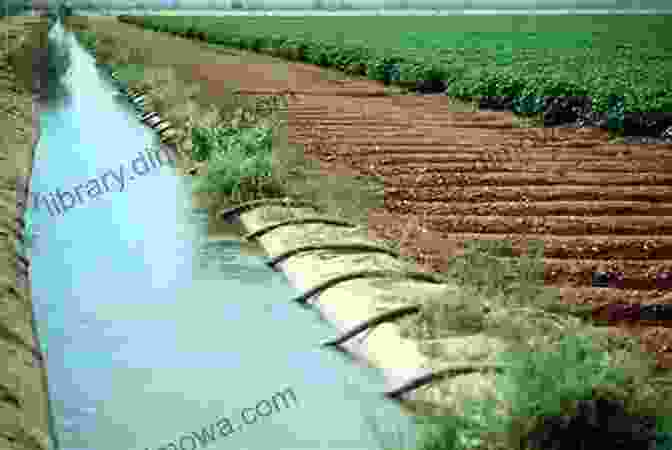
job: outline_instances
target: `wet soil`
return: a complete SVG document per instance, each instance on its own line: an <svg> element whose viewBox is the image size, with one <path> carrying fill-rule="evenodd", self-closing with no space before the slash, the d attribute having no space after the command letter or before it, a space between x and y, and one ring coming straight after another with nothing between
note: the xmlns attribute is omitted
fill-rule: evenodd
<svg viewBox="0 0 672 450"><path fill-rule="evenodd" d="M545 284L559 289L564 303L601 305L609 303L672 303L672 291L656 289L655 274L672 269L672 144L610 144L607 131L597 128L520 128L511 112L497 111L456 112L452 101L443 95L419 96L381 96L385 86L371 81L330 79L322 69L304 64L283 62L282 69L272 63L253 66L212 64L194 66L194 78L208 81L208 88L214 96L224 80L236 79L243 93L264 95L293 91L287 111L290 143L303 144L307 157L319 160L326 171L378 176L384 183L386 206L369 212L369 226L372 237L405 242L403 254L414 257L425 271L445 271L452 256L459 255L467 239L511 240L515 255L524 254L528 239L542 239L545 244ZM623 331L641 336L649 351L656 352L661 365L672 368L672 355L667 346L672 340L672 329L630 323L621 325ZM592 287L593 271L623 271L626 279L622 289Z"/></svg>

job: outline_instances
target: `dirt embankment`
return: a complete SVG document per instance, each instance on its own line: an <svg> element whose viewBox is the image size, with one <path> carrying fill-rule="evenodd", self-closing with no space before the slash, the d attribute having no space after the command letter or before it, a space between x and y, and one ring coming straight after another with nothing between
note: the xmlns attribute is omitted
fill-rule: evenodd
<svg viewBox="0 0 672 450"><path fill-rule="evenodd" d="M33 161L33 151L39 137L38 115L32 93L25 88L26 84L16 72L16 68L10 64L9 54L15 54L26 40L31 27L47 26L45 20L38 18L13 17L0 20L0 35L7 38L0 50L0 118L0 261L0 362L0 448L23 450L45 450L50 447L49 434L48 395L46 388L46 374L34 327L27 261L21 248L22 218L25 210Z"/></svg>

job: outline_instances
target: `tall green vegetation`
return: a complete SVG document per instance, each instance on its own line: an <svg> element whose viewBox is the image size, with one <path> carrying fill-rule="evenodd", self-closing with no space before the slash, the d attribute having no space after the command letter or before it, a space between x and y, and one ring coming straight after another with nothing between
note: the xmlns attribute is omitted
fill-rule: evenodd
<svg viewBox="0 0 672 450"><path fill-rule="evenodd" d="M260 98L254 106L237 108L230 117L226 117L220 112L213 116L214 120L209 127L197 126L191 127L191 158L199 162L207 162L207 170L203 177L198 179L194 187L197 192L217 193L239 198L253 196L278 195L282 190L274 173L275 163L272 150L278 123L273 117L276 99L272 97L270 104Z"/></svg>
<svg viewBox="0 0 672 450"><path fill-rule="evenodd" d="M417 418L420 445L414 450L569 450L600 447L623 450L671 450L672 418L670 372L657 369L654 357L642 351L637 340L613 335L607 330L556 315L545 316L538 308L549 302L543 292L543 245L539 242L530 243L527 256L517 261L513 260L510 242L472 242L447 275L457 281L471 305L486 300L492 310L475 332L499 338L514 344L507 350L492 356L507 369L495 377L495 397L468 401L462 407L461 414L451 410L442 415ZM448 311L449 317L441 317L441 310L427 311L436 322L431 333L437 341L443 326L455 322L457 313ZM386 450L406 450L401 445L384 441L386 436L374 428ZM415 332L414 337L419 340L428 339L427 334ZM417 316L406 320L417 321ZM542 328L542 321L549 323Z"/></svg>
<svg viewBox="0 0 672 450"><path fill-rule="evenodd" d="M411 87L419 81L442 80L448 87L446 94L458 98L500 96L518 98L522 108L536 106L524 100L543 97L588 96L592 98L593 111L610 112L610 99L621 98L625 112L666 112L672 110L672 42L666 39L672 20L671 16L548 16L528 17L506 16L462 17L199 17L169 17L149 16L120 19L162 31L183 32L190 28L204 33L208 42L245 49L268 49L274 51L286 51L301 61L346 71L383 81L386 65L397 64L400 74L399 84ZM348 29L347 40L339 32Z"/></svg>
<svg viewBox="0 0 672 450"><path fill-rule="evenodd" d="M416 417L418 450L572 450L580 448L606 448L624 450L669 450L670 417L656 412L656 404L650 401L646 408L638 409L622 390L650 389L650 386L636 385L632 378L633 372L613 363L617 352L607 352L603 346L587 335L565 335L549 351L511 351L500 354L498 359L511 367L495 379L496 398L469 402L462 413L423 417ZM401 444L402 439L391 439L375 422L371 427L384 450L411 450ZM497 405L505 405L507 413L503 415Z"/></svg>

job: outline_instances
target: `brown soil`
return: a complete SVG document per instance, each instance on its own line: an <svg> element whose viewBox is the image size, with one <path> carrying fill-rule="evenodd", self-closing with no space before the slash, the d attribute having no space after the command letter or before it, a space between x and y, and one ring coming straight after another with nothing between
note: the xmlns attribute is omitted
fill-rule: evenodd
<svg viewBox="0 0 672 450"><path fill-rule="evenodd" d="M510 112L455 112L446 96L382 96L383 86L371 81L330 79L322 69L299 63L283 63L282 69L270 63L251 66L218 64L194 66L194 77L208 81L208 90L215 96L222 81L235 79L244 94L292 93L287 110L290 143L303 144L307 156L318 160L327 169L381 177L385 186L385 208L370 211L369 222L372 237L407 242L402 252L415 258L425 270L444 271L451 256L459 254L465 239L511 239L516 256L525 252L525 239L543 239L545 243L545 284L559 288L564 303L603 305L616 302L639 303L671 303L672 291L656 290L655 273L672 270L672 144L629 145L608 143L608 132L597 129L555 128L520 128ZM662 366L672 367L672 329L622 323L623 330L642 336L647 348L655 352ZM624 289L591 287L592 273L598 270L623 271L627 280Z"/></svg>

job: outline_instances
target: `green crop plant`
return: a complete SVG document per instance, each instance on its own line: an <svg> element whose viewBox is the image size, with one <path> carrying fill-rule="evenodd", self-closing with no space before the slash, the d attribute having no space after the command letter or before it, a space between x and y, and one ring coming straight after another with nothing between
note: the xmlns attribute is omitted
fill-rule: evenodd
<svg viewBox="0 0 672 450"><path fill-rule="evenodd" d="M430 78L448 82L447 94L460 98L477 98L481 96L509 96L518 99L517 108L523 114L538 112L541 106L538 99L549 96L589 96L593 101L593 109L598 112L608 112L612 118L610 126L621 126L623 112L672 111L672 47L664 37L670 25L670 16L553 16L523 17L498 15L489 17L313 17L309 19L293 17L179 17L152 16L136 17L129 20L145 27L165 31L197 30L210 43L252 50L269 49L278 55L327 67L335 67L353 74L364 74L375 80L386 80L383 68L387 63L399 64L398 84L407 85ZM622 106L609 104L612 96L623 97ZM628 28L628 34L619 31Z"/></svg>

